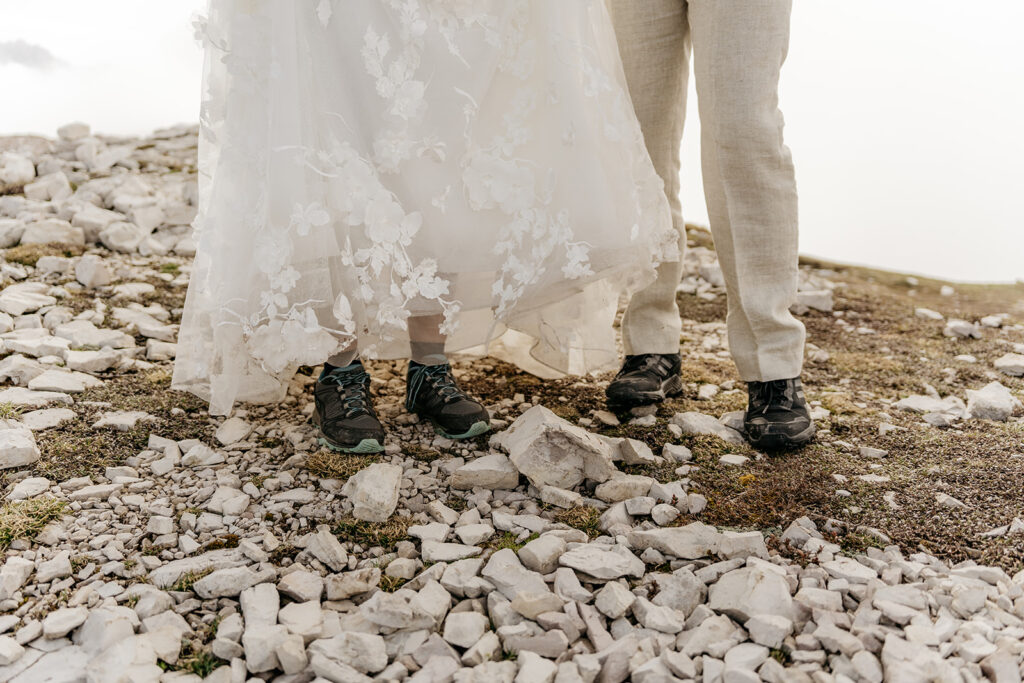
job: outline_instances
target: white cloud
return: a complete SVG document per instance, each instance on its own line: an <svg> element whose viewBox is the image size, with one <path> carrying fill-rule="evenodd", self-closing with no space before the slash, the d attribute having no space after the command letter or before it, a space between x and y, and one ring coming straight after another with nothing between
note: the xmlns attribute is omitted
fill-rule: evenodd
<svg viewBox="0 0 1024 683"><path fill-rule="evenodd" d="M0 42L0 65L15 64L34 69L46 70L61 65L61 61L46 48L40 45L29 43L23 40Z"/></svg>

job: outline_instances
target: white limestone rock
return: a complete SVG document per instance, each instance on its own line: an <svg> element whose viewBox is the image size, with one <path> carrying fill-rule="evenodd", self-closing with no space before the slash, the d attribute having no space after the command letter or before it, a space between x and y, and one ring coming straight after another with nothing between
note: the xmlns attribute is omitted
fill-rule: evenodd
<svg viewBox="0 0 1024 683"><path fill-rule="evenodd" d="M314 534L310 534L307 538L306 551L330 568L335 571L342 571L348 567L348 553L327 525L321 525Z"/></svg>
<svg viewBox="0 0 1024 683"><path fill-rule="evenodd" d="M743 623L756 616L771 615L793 619L793 602L788 583L779 573L760 566L749 566L726 573L712 586L709 592L708 606L715 611L729 616Z"/></svg>
<svg viewBox="0 0 1024 683"><path fill-rule="evenodd" d="M171 343L176 341L177 333L177 327L158 320L148 313L130 308L123 308L119 307L113 309L114 316L129 332L136 333L142 336Z"/></svg>
<svg viewBox="0 0 1024 683"><path fill-rule="evenodd" d="M247 624L241 640L245 656L245 667L251 673L260 673L270 671L278 667L279 663L276 652L278 645L289 635L286 626L261 623Z"/></svg>
<svg viewBox="0 0 1024 683"><path fill-rule="evenodd" d="M746 621L744 625L754 643L773 649L781 647L784 639L792 633L794 626L793 622L788 618L773 614L760 614L752 617Z"/></svg>
<svg viewBox="0 0 1024 683"><path fill-rule="evenodd" d="M540 498L542 502L559 507L567 509L581 505L584 497L579 493L551 486L544 486L540 488Z"/></svg>
<svg viewBox="0 0 1024 683"><path fill-rule="evenodd" d="M981 329L978 324L958 319L949 319L943 331L944 336L954 338L971 338L980 339L982 335Z"/></svg>
<svg viewBox="0 0 1024 683"><path fill-rule="evenodd" d="M42 620L43 632L44 637L48 639L55 639L64 637L70 632L84 623L88 616L89 612L85 607L78 607L70 608L66 607L57 609L51 612Z"/></svg>
<svg viewBox="0 0 1024 683"><path fill-rule="evenodd" d="M993 363L996 370L1004 374L1017 377L1024 376L1024 354L1013 353L1009 353L1000 357Z"/></svg>
<svg viewBox="0 0 1024 683"><path fill-rule="evenodd" d="M483 550L478 547L454 543L444 543L433 541L423 541L421 551L422 559L426 562L451 562L479 555Z"/></svg>
<svg viewBox="0 0 1024 683"><path fill-rule="evenodd" d="M697 522L685 526L660 529L630 531L627 536L631 545L637 549L653 548L663 553L682 559L696 559L708 556L717 552L721 542L721 534L713 527Z"/></svg>
<svg viewBox="0 0 1024 683"><path fill-rule="evenodd" d="M13 387L0 391L0 403L9 403L18 407L41 408L53 404L60 404L69 405L73 404L73 399L65 393L46 391L35 391L22 387Z"/></svg>
<svg viewBox="0 0 1024 683"><path fill-rule="evenodd" d="M641 625L645 628L662 633L675 634L683 630L685 619L683 615L670 607L656 605L645 598L638 596L632 607L632 611Z"/></svg>
<svg viewBox="0 0 1024 683"><path fill-rule="evenodd" d="M23 427L11 428L0 429L0 470L26 466L36 462L40 457L40 451L36 443L32 431Z"/></svg>
<svg viewBox="0 0 1024 683"><path fill-rule="evenodd" d="M71 370L95 374L109 370L118 364L121 359L121 354L111 349L105 349L97 351L89 351L69 350L65 352L65 365Z"/></svg>
<svg viewBox="0 0 1024 683"><path fill-rule="evenodd" d="M680 512L676 507L665 503L659 503L654 506L651 511L651 517L654 522L660 526L665 526L671 523L679 516Z"/></svg>
<svg viewBox="0 0 1024 683"><path fill-rule="evenodd" d="M89 136L91 132L91 128L88 124L81 122L71 122L58 128L57 131L58 136L62 141L72 142L80 140Z"/></svg>
<svg viewBox="0 0 1024 683"><path fill-rule="evenodd" d="M444 640L457 647L468 648L477 643L483 636L488 626L488 619L486 615L476 612L460 612L449 614L445 620L443 635Z"/></svg>
<svg viewBox="0 0 1024 683"><path fill-rule="evenodd" d="M49 286L40 282L22 282L8 285L0 291L0 310L12 316L19 316L36 311L42 307L55 305L57 300L48 294Z"/></svg>
<svg viewBox="0 0 1024 683"><path fill-rule="evenodd" d="M763 534L758 531L742 532L724 531L721 536L718 554L727 559L742 558L753 556L767 559L768 553Z"/></svg>
<svg viewBox="0 0 1024 683"><path fill-rule="evenodd" d="M20 244L40 244L61 243L85 246L85 237L84 232L81 228L73 227L68 221L52 218L27 223L21 237Z"/></svg>
<svg viewBox="0 0 1024 683"><path fill-rule="evenodd" d="M0 637L0 667L6 667L12 664L22 657L25 651L23 647L13 638L7 634Z"/></svg>
<svg viewBox="0 0 1024 683"><path fill-rule="evenodd" d="M835 578L845 580L852 584L865 584L877 578L879 572L849 557L839 556L832 560L821 563L820 567Z"/></svg>
<svg viewBox="0 0 1024 683"><path fill-rule="evenodd" d="M524 566L541 574L548 574L556 570L559 565L559 559L566 550L566 542L559 536L552 534L545 534L531 541L518 550L517 555Z"/></svg>
<svg viewBox="0 0 1024 683"><path fill-rule="evenodd" d="M309 571L297 570L286 575L277 583L277 589L280 593L300 602L306 602L320 599L324 589L324 580L320 575Z"/></svg>
<svg viewBox="0 0 1024 683"><path fill-rule="evenodd" d="M482 577L489 581L506 597L510 600L514 599L516 595L522 592L533 593L542 593L547 591L548 587L541 574L524 567L514 551L509 548L505 548L493 554L489 559L481 572Z"/></svg>
<svg viewBox="0 0 1024 683"><path fill-rule="evenodd" d="M181 465L188 467L207 467L225 462L225 457L222 453L215 451L205 444L199 443L192 446L181 458Z"/></svg>
<svg viewBox="0 0 1024 683"><path fill-rule="evenodd" d="M685 446L681 445L667 443L663 446L662 457L669 462L684 463L692 461L693 457L691 450Z"/></svg>
<svg viewBox="0 0 1024 683"><path fill-rule="evenodd" d="M1013 413L1022 407L1021 401L1012 394L1009 389L996 380L979 390L967 390L967 409L973 419L989 419L997 421L1007 421Z"/></svg>
<svg viewBox="0 0 1024 683"><path fill-rule="evenodd" d="M386 669L388 662L387 645L383 637L374 634L346 631L328 638L321 638L309 644L309 655L318 654L346 665L363 674L375 674Z"/></svg>
<svg viewBox="0 0 1024 683"><path fill-rule="evenodd" d="M517 657L517 663L519 667L514 683L553 683L558 672L558 665L554 662L528 650L522 650Z"/></svg>
<svg viewBox="0 0 1024 683"><path fill-rule="evenodd" d="M200 579L193 584L193 589L200 598L206 599L237 596L244 590L272 577L265 572L257 572L247 567L235 567L216 570Z"/></svg>
<svg viewBox="0 0 1024 683"><path fill-rule="evenodd" d="M824 289L825 290L803 291L799 291L797 295L797 305L827 313L832 312L834 305L832 290Z"/></svg>
<svg viewBox="0 0 1024 683"><path fill-rule="evenodd" d="M595 601L594 605L599 611L610 619L618 619L628 612L636 600L636 596L618 581L611 581L595 594Z"/></svg>
<svg viewBox="0 0 1024 683"><path fill-rule="evenodd" d="M102 413L100 419L93 424L93 428L111 428L120 431L128 431L136 427L140 422L145 423L158 421L158 418L143 411L115 411Z"/></svg>
<svg viewBox="0 0 1024 683"><path fill-rule="evenodd" d="M24 194L27 199L41 201L59 201L71 197L73 191L67 176L59 171L41 176L33 182L24 185ZM61 241L59 240L46 240L50 241Z"/></svg>
<svg viewBox="0 0 1024 683"><path fill-rule="evenodd" d="M17 245L20 241L25 229L25 224L18 220L4 218L0 218L0 249L6 249Z"/></svg>
<svg viewBox="0 0 1024 683"><path fill-rule="evenodd" d="M32 160L22 155L11 152L2 152L0 156L0 186L23 186L33 181L36 176L36 169Z"/></svg>
<svg viewBox="0 0 1024 683"><path fill-rule="evenodd" d="M599 482L607 481L616 471L614 463L615 449L602 439L560 418L548 409L538 405L527 410L507 429L492 437L492 443L509 454L510 462L537 487L550 486L565 489L571 489L587 479Z"/></svg>
<svg viewBox="0 0 1024 683"><path fill-rule="evenodd" d="M560 564L597 579L610 580L628 576L639 578L643 576L645 569L644 563L626 548L619 545L609 545L591 543L575 545L559 557Z"/></svg>
<svg viewBox="0 0 1024 683"><path fill-rule="evenodd" d="M277 622L280 606L280 597L277 588L271 583L260 583L242 591L239 597L240 605L246 627L257 624L272 625Z"/></svg>
<svg viewBox="0 0 1024 683"><path fill-rule="evenodd" d="M693 434L707 434L714 435L729 443L736 445L746 444L743 436L735 430L728 427L712 416L695 412L677 413L670 422L680 427L684 433Z"/></svg>
<svg viewBox="0 0 1024 683"><path fill-rule="evenodd" d="M413 603L416 594L411 591L402 589L394 593L378 591L359 606L359 614L368 621L379 626L396 629L413 629L431 628L436 625L436 619Z"/></svg>
<svg viewBox="0 0 1024 683"><path fill-rule="evenodd" d="M146 359L152 361L158 361L173 360L176 356L177 343L164 342L150 337L146 342Z"/></svg>
<svg viewBox="0 0 1024 683"><path fill-rule="evenodd" d="M940 313L931 309L921 307L917 307L914 312L916 317L929 320L940 321L944 320L944 316Z"/></svg>
<svg viewBox="0 0 1024 683"><path fill-rule="evenodd" d="M86 204L79 210L75 212L71 220L72 226L81 228L85 231L94 239L103 230L113 223L124 219L123 215L119 213L98 207L92 204Z"/></svg>
<svg viewBox="0 0 1024 683"><path fill-rule="evenodd" d="M382 522L387 520L397 507L402 473L402 467L383 463L376 463L351 476L342 489L343 495L347 496L353 506L353 516L359 519L374 522Z"/></svg>
<svg viewBox="0 0 1024 683"><path fill-rule="evenodd" d="M86 254L79 259L75 266L75 276L77 281L87 288L96 288L106 286L113 281L114 276L105 259L95 254Z"/></svg>
<svg viewBox="0 0 1024 683"><path fill-rule="evenodd" d="M28 477L17 482L6 496L7 500L23 500L31 498L44 492L50 487L51 483L46 477Z"/></svg>
<svg viewBox="0 0 1024 683"><path fill-rule="evenodd" d="M233 417L224 421L215 433L215 437L222 445L227 446L241 441L247 437L251 432L254 426L240 417Z"/></svg>
<svg viewBox="0 0 1024 683"><path fill-rule="evenodd" d="M122 220L118 220L108 224L101 229L98 236L99 241L105 246L113 251L125 253L134 253L147 234L133 223Z"/></svg>
<svg viewBox="0 0 1024 683"><path fill-rule="evenodd" d="M20 590L36 567L33 562L18 556L12 556L7 558L0 570L0 602L11 598Z"/></svg>
<svg viewBox="0 0 1024 683"><path fill-rule="evenodd" d="M72 568L68 551L64 551L49 560L41 562L37 565L35 579L37 583L48 583L56 579L64 578L71 575Z"/></svg>
<svg viewBox="0 0 1024 683"><path fill-rule="evenodd" d="M621 502L633 498L647 496L655 480L650 477L639 475L631 475L616 473L610 478L596 487L594 495L599 499L611 503Z"/></svg>
<svg viewBox="0 0 1024 683"><path fill-rule="evenodd" d="M44 329L25 329L8 335L4 342L5 349L40 359L46 358L51 360L48 364L40 363L44 370L52 366L54 360L60 359L66 353L70 346L70 342L65 339L48 335ZM42 373L32 373L34 377Z"/></svg>
<svg viewBox="0 0 1024 683"><path fill-rule="evenodd" d="M457 527L455 531L460 540L467 545L474 546L487 540L493 536L495 532L494 527L488 524L470 524L463 526Z"/></svg>
<svg viewBox="0 0 1024 683"><path fill-rule="evenodd" d="M149 575L149 582L158 588L168 588L175 584L181 577L191 573L198 574L222 568L240 566L245 563L245 557L239 549L220 549L207 552L200 555L175 560L153 568ZM243 596L243 608L245 602Z"/></svg>
<svg viewBox="0 0 1024 683"><path fill-rule="evenodd" d="M33 378L45 372L47 367L35 360L26 357L20 354L13 354L0 361L0 380L10 379L12 383L24 386Z"/></svg>
<svg viewBox="0 0 1024 683"><path fill-rule="evenodd" d="M519 472L505 455L498 453L493 453L473 460L458 468L452 473L451 486L455 489L466 490L478 487L492 490L515 489L519 484Z"/></svg>
<svg viewBox="0 0 1024 683"><path fill-rule="evenodd" d="M99 328L90 320L78 319L58 326L54 332L55 336L69 340L73 348L92 347L100 348L109 347L113 349L131 348L135 346L135 340L130 336L117 330L103 329Z"/></svg>
<svg viewBox="0 0 1024 683"><path fill-rule="evenodd" d="M48 370L29 381L28 388L33 391L72 393L81 393L87 389L102 386L102 382L88 374L71 371L57 370Z"/></svg>

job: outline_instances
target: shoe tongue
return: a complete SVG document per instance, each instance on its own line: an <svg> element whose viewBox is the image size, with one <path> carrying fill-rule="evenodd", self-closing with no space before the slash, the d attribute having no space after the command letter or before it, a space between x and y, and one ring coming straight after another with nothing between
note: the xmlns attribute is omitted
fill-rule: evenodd
<svg viewBox="0 0 1024 683"><path fill-rule="evenodd" d="M318 379L319 382L340 384L345 377L363 372L363 367L361 363L356 362L348 366L342 367L336 367L328 371L325 368L321 373Z"/></svg>

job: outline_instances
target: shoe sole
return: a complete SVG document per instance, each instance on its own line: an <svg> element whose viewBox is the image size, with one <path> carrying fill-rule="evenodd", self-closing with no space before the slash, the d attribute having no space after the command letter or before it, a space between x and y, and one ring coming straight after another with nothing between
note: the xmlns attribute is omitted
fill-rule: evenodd
<svg viewBox="0 0 1024 683"><path fill-rule="evenodd" d="M673 375L665 380L659 391L645 392L632 392L629 398L608 396L608 406L627 408L644 406L662 402L668 398L680 395L683 389L681 375Z"/></svg>
<svg viewBox="0 0 1024 683"><path fill-rule="evenodd" d="M448 439L455 440L463 440L475 437L490 431L490 426L487 422L481 421L473 424L467 432L460 434L451 434L447 432L436 423L432 423L436 433Z"/></svg>
<svg viewBox="0 0 1024 683"><path fill-rule="evenodd" d="M347 454L376 454L384 451L384 448L377 439L364 439L357 445L353 447L345 447L337 444L322 435L319 439L320 445L324 446L332 451Z"/></svg>
<svg viewBox="0 0 1024 683"><path fill-rule="evenodd" d="M812 424L807 428L794 436L773 435L756 440L751 439L745 432L744 436L755 449L766 451L781 451L798 448L805 445L811 441L816 433L816 426Z"/></svg>

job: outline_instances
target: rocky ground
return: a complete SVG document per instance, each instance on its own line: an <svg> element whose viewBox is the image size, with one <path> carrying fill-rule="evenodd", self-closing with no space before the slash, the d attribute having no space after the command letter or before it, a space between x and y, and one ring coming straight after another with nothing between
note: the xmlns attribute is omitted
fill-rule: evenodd
<svg viewBox="0 0 1024 683"><path fill-rule="evenodd" d="M300 373L282 405L249 407L226 419L210 419L200 401L168 390L177 328L194 247L187 227L194 215L196 128L178 126L139 140L93 136L85 125L70 125L56 138L0 138L0 341L0 465L5 499L0 514L0 682L298 681L745 682L1020 681L1024 655L1024 457L1019 396L1024 389L1024 286L967 286L805 262L799 313L809 329L806 382L822 430L816 444L798 453L768 457L747 447L735 428L746 397L728 357L721 276L707 234L694 230L680 300L685 320L685 394L654 411L613 415L600 400L608 377L541 381L491 357L458 363L458 376L493 410L495 435L459 445L440 438L402 412L402 363L371 363L379 410L391 432L385 455L339 456L319 449L310 424L312 368Z"/></svg>

